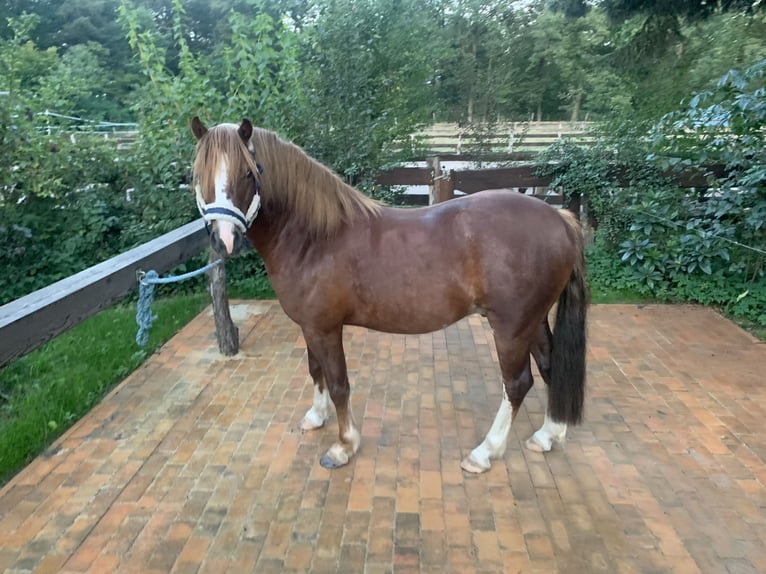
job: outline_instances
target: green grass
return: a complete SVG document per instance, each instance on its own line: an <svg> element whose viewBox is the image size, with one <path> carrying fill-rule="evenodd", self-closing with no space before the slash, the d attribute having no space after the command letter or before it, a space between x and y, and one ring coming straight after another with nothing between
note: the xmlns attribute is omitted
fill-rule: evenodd
<svg viewBox="0 0 766 574"><path fill-rule="evenodd" d="M595 284L591 284L591 304L636 304L656 302L656 300L650 298L634 290L628 289L617 289Z"/></svg>
<svg viewBox="0 0 766 574"><path fill-rule="evenodd" d="M210 301L206 293L154 301L152 308L159 318L151 328L148 345L142 349L136 343L135 304L117 306L97 314L33 352L15 361L0 371L0 390L3 396L0 408L0 484L5 482L97 403L110 389L143 363L145 359L202 310Z"/></svg>
<svg viewBox="0 0 766 574"><path fill-rule="evenodd" d="M266 275L255 275L246 279L240 279L232 283L228 287L228 295L230 299L276 299L276 296Z"/></svg>

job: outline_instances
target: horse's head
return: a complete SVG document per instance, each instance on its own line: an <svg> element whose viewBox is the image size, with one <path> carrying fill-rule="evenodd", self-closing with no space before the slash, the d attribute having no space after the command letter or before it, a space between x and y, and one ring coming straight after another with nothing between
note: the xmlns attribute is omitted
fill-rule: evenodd
<svg viewBox="0 0 766 574"><path fill-rule="evenodd" d="M194 117L191 123L192 132L198 141L193 170L194 186L199 210L211 229L211 243L214 250L223 256L236 254L244 242L244 234L253 222L260 206L260 167L255 160L251 137L254 126L245 118L240 125L230 124L220 124L208 130L198 118Z"/></svg>

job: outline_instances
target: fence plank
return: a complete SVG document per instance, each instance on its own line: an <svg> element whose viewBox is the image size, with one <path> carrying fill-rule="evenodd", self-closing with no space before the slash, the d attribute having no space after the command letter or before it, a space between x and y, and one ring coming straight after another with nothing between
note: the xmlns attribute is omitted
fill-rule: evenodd
<svg viewBox="0 0 766 574"><path fill-rule="evenodd" d="M384 171L376 178L376 182L382 185L429 185L431 182L431 169L427 167L396 167L389 170Z"/></svg>
<svg viewBox="0 0 766 574"><path fill-rule="evenodd" d="M469 194L488 189L519 187L547 187L551 180L551 177L542 177L535 175L536 167L531 165L506 168L498 168L475 170L462 170L453 172L455 189Z"/></svg>
<svg viewBox="0 0 766 574"><path fill-rule="evenodd" d="M114 304L137 287L136 271L153 269L163 273L202 251L208 242L203 220L197 220L122 254L0 307L0 367L31 351L95 313Z"/></svg>

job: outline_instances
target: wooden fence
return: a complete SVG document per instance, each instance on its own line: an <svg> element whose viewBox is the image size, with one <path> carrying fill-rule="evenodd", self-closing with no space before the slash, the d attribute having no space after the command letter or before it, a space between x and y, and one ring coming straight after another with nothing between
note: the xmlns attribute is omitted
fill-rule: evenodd
<svg viewBox="0 0 766 574"><path fill-rule="evenodd" d="M491 154L507 154L521 152L537 152L541 151L560 139L565 138L583 145L590 145L595 138L590 131L592 125L586 122L569 123L565 122L507 122L488 126L476 125L464 127L449 123L435 124L414 135L413 139L426 149L429 155L438 155L444 159L450 158Z"/></svg>
<svg viewBox="0 0 766 574"><path fill-rule="evenodd" d="M207 236L202 219L181 227L152 241L0 307L0 367L42 345L49 340L99 311L113 305L137 287L136 271L153 269L163 273L201 252L207 246Z"/></svg>
<svg viewBox="0 0 766 574"><path fill-rule="evenodd" d="M514 189L537 197L553 205L562 205L564 201L563 189L550 190L551 177L536 175L536 166L532 164L494 168L455 170L446 171L442 169L440 157L433 157L428 160L428 167L396 167L381 173L377 179L378 183L384 185L415 186L429 185L429 195L415 196L406 196L407 203L415 205L436 203L454 198L457 193L469 194L488 189ZM714 165L698 171L690 171L671 175L680 187L693 188L708 188L706 173L712 173L718 176L724 175L723 165ZM574 197L567 207L579 213L580 199Z"/></svg>

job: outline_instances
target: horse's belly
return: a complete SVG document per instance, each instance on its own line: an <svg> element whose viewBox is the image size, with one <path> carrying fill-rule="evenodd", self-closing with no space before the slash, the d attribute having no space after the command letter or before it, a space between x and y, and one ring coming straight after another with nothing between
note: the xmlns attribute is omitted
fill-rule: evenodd
<svg viewBox="0 0 766 574"><path fill-rule="evenodd" d="M389 304L376 304L357 306L352 316L347 320L348 324L360 326L383 332L403 334L421 334L428 333L442 329L470 314L479 310L468 301L455 302L439 301L427 301L428 296L418 295L416 301L400 301Z"/></svg>

